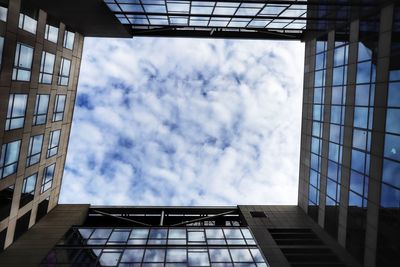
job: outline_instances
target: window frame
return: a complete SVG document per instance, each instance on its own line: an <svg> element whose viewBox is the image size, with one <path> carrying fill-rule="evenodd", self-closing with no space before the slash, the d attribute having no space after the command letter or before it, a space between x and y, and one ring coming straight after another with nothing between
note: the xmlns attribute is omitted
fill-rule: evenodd
<svg viewBox="0 0 400 267"><path fill-rule="evenodd" d="M12 77L12 81L29 82L31 81L33 60L35 50L34 47L31 46L24 43L18 42L17 41L16 47L14 61L13 66ZM32 50L32 53L31 60L29 68L25 67L20 67L21 46L23 46ZM24 80L18 79L18 74L20 70L29 72L29 78L28 80Z"/></svg>
<svg viewBox="0 0 400 267"><path fill-rule="evenodd" d="M51 189L54 178L56 163L53 163L53 164L46 166L43 171L42 178L40 193L42 194ZM52 168L52 172L51 176L49 180L47 178L48 171L51 167ZM47 185L50 184L50 186L46 188L46 184Z"/></svg>
<svg viewBox="0 0 400 267"><path fill-rule="evenodd" d="M41 155L43 148L44 134L38 134L40 135L31 136L29 141L27 157L26 162L26 167L31 166L40 162ZM32 150L34 146L35 138L36 137L41 137L40 151L33 154L33 152ZM38 160L32 163L32 159L33 157L38 156L39 154L39 156Z"/></svg>
<svg viewBox="0 0 400 267"><path fill-rule="evenodd" d="M59 129L50 132L48 146L47 151L46 158L49 158L54 156L58 154L59 144L60 146L61 133L61 129ZM55 139L54 135L57 131L58 133L58 137L57 144L55 145L53 145L54 137ZM55 152L52 151L56 150L55 151Z"/></svg>
<svg viewBox="0 0 400 267"><path fill-rule="evenodd" d="M57 94L55 100L54 104L53 113L52 122L62 121L64 118L65 109L66 103L67 95L61 94ZM60 101L60 99L62 96L64 100L62 111L60 111L58 110ZM58 117L61 113L61 119L58 118Z"/></svg>
<svg viewBox="0 0 400 267"><path fill-rule="evenodd" d="M9 96L7 112L5 128L5 131L9 131L17 129L20 129L24 128L25 123L25 119L27 111L28 99L29 95L27 94L10 94ZM25 105L24 109L23 116L19 116L13 117L13 114L15 107L14 108L15 98L17 96L25 96ZM11 128L12 122L14 120L20 119L22 118L23 119L22 126L20 127L15 128Z"/></svg>

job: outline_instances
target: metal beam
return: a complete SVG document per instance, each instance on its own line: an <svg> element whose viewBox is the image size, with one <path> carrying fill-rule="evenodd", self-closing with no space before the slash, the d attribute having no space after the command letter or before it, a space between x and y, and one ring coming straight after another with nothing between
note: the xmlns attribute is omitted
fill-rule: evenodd
<svg viewBox="0 0 400 267"><path fill-rule="evenodd" d="M104 216L106 216L121 220L137 224L144 226L150 226L152 225L141 222L126 218L118 216L108 213L96 210L92 210L92 212L94 212Z"/></svg>
<svg viewBox="0 0 400 267"><path fill-rule="evenodd" d="M171 225L171 226L175 227L176 226L187 225L185 224L192 223L202 221L214 218L226 215L231 214L237 211L235 210L231 210L233 211L230 211L222 213L209 216L200 218L199 219L195 219L183 222Z"/></svg>

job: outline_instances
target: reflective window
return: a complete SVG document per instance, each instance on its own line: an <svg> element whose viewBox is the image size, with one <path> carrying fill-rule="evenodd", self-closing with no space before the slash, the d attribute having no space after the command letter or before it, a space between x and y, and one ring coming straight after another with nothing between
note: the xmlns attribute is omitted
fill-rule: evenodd
<svg viewBox="0 0 400 267"><path fill-rule="evenodd" d="M24 127L25 117L27 102L28 95L26 94L10 94L9 99L5 129L6 130L11 130L15 129L22 128Z"/></svg>
<svg viewBox="0 0 400 267"><path fill-rule="evenodd" d="M36 95L35 107L33 117L33 125L38 125L45 124L46 122L48 109L49 99L50 96L49 95L45 95L39 94L41 95Z"/></svg>
<svg viewBox="0 0 400 267"><path fill-rule="evenodd" d="M69 82L69 78L70 72L71 61L65 58L62 58L59 72L58 85L60 85L67 86Z"/></svg>
<svg viewBox="0 0 400 267"><path fill-rule="evenodd" d="M2 1L0 4L0 21L2 21L6 22L7 20L8 7L7 3L3 3L6 1Z"/></svg>
<svg viewBox="0 0 400 267"><path fill-rule="evenodd" d="M312 137L311 140L311 155L310 159L311 163L311 167L309 177L310 184L309 185L309 197L308 201L309 206L308 210L311 217L315 220L317 220L318 214L319 197L320 187L320 177L322 157L322 136L324 116L325 90L325 79L327 62L327 46L326 35L316 41L315 60L314 81L314 85L312 89L313 93Z"/></svg>
<svg viewBox="0 0 400 267"><path fill-rule="evenodd" d="M48 14L47 17L47 21L45 27L45 39L51 42L56 43L57 43L58 39L59 27L59 23L58 21L54 19Z"/></svg>
<svg viewBox="0 0 400 267"><path fill-rule="evenodd" d="M44 51L43 50L42 55L40 68L39 79L39 83L50 84L52 83L53 71L54 69L55 55Z"/></svg>
<svg viewBox="0 0 400 267"><path fill-rule="evenodd" d="M33 34L36 34L37 25L38 11L34 8L26 6L24 2L21 6L21 12L19 16L19 21L18 26L19 28L24 30Z"/></svg>
<svg viewBox="0 0 400 267"><path fill-rule="evenodd" d="M41 187L41 193L43 193L49 189L51 188L54 176L55 166L55 164L52 164L52 165L45 167L44 172L43 170L43 175Z"/></svg>
<svg viewBox="0 0 400 267"><path fill-rule="evenodd" d="M13 70L12 77L13 80L22 81L30 81L32 64L33 56L33 48L27 45L21 43L17 43L15 57Z"/></svg>
<svg viewBox="0 0 400 267"><path fill-rule="evenodd" d="M64 39L63 46L68 49L72 50L73 48L74 43L75 33L74 33L70 31L66 30L64 34Z"/></svg>
<svg viewBox="0 0 400 267"><path fill-rule="evenodd" d="M56 95L55 103L54 108L53 116L52 121L54 122L63 120L64 116L65 103L66 99L66 95Z"/></svg>
<svg viewBox="0 0 400 267"><path fill-rule="evenodd" d="M30 166L39 162L40 160L41 153L42 149L43 139L44 135L42 134L40 135L32 136L30 139L28 149L28 151L26 163L27 166Z"/></svg>
<svg viewBox="0 0 400 267"><path fill-rule="evenodd" d="M8 217L9 217L13 200L14 189L14 185L9 186L1 190L0 191L0 222Z"/></svg>
<svg viewBox="0 0 400 267"><path fill-rule="evenodd" d="M51 157L57 154L58 152L60 138L61 130L54 130L56 131L51 131L50 134L48 147L47 154L47 158Z"/></svg>
<svg viewBox="0 0 400 267"><path fill-rule="evenodd" d="M0 67L1 69L2 60L4 45L4 37L2 36L0 36ZM0 8L1 10L1 5Z"/></svg>
<svg viewBox="0 0 400 267"><path fill-rule="evenodd" d="M0 179L5 177L14 173L16 173L18 165L18 162L20 150L21 140L17 140L9 143L3 144L1 148L0 161Z"/></svg>
<svg viewBox="0 0 400 267"><path fill-rule="evenodd" d="M37 173L25 178L23 182L21 195L20 204L20 208L27 204L28 203L33 200L34 196L36 183L37 177Z"/></svg>
<svg viewBox="0 0 400 267"><path fill-rule="evenodd" d="M208 228L200 227L181 227L159 228L155 227L149 228L134 228L74 228L69 232L52 253L57 255L57 251L64 250L63 246L69 242L79 242L81 247L97 245L93 253L102 264L111 264L111 266L167 266L171 267L184 266L264 266L268 266L262 254L258 248L249 229L242 227ZM179 246L170 246L165 244L150 244L149 241L155 239L182 240L187 240ZM221 243L214 243L215 240L230 240L243 240L243 244L229 244L229 242ZM196 240L203 240L208 243L191 243L192 237ZM131 242L133 240L144 240L149 240L141 243ZM65 258L61 259L64 263L73 263L73 257L71 257L69 262L65 262ZM111 248L108 246L116 244L121 245L118 247ZM135 245L123 248L127 244Z"/></svg>

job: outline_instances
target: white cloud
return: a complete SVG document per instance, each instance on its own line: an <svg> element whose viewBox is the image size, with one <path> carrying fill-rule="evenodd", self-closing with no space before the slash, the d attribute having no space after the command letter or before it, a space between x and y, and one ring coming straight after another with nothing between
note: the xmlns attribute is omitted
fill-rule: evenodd
<svg viewBox="0 0 400 267"><path fill-rule="evenodd" d="M118 204L137 205L225 205L248 204L296 204L300 143L302 87L304 47L300 42L292 42L141 38L129 40L101 39L86 38L76 106L60 203Z"/></svg>

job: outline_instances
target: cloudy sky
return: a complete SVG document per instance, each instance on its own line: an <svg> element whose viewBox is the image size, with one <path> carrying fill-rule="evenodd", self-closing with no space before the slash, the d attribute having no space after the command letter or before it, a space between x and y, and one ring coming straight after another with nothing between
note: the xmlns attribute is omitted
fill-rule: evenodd
<svg viewBox="0 0 400 267"><path fill-rule="evenodd" d="M71 137L60 199L60 203L80 203L126 205L225 205L248 204L296 204L299 160L304 47L300 42L275 42L271 41L139 38L123 40L119 39L94 39L86 38Z"/></svg>

